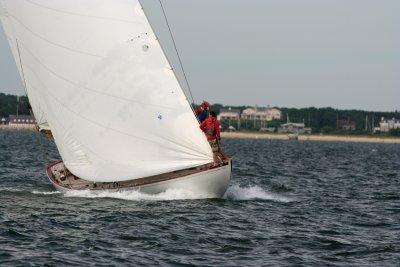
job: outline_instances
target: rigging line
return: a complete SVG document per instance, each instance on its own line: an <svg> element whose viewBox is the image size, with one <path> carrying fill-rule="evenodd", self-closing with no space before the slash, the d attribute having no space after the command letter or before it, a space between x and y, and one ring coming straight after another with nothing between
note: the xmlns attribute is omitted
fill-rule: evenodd
<svg viewBox="0 0 400 267"><path fill-rule="evenodd" d="M178 58L183 74L189 91L192 103L194 103L194 100L189 83L187 77L186 73L184 69L182 61L180 57L174 37L167 17L165 12L164 7L162 3L162 0L159 0L160 5L166 22L171 38L173 42L174 48ZM192 104L190 104L190 105L193 111L194 109L192 106Z"/></svg>

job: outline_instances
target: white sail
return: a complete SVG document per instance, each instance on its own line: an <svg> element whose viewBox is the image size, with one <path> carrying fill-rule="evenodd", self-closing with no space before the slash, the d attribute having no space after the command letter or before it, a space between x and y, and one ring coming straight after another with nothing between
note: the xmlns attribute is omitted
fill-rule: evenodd
<svg viewBox="0 0 400 267"><path fill-rule="evenodd" d="M3 28L9 43L10 48L14 58L21 78L24 83L24 75L22 65L22 59L19 54L19 49L17 37L13 31L13 27L12 18L5 7L4 1L0 0L0 19L2 23ZM45 113L44 109L44 105L41 100L38 94L30 90L30 87L25 89L31 105L33 113L35 117L37 126L39 127L39 130L50 130Z"/></svg>
<svg viewBox="0 0 400 267"><path fill-rule="evenodd" d="M12 38L18 40L20 54L29 97L38 101L45 113L57 146L65 164L72 173L86 180L101 182L120 181L134 179L201 165L212 161L212 153L208 143L200 129L189 104L172 71L150 26L138 0L106 0L102 1L84 0L0 0L8 17L2 17L2 22L7 24L8 32L12 32Z"/></svg>

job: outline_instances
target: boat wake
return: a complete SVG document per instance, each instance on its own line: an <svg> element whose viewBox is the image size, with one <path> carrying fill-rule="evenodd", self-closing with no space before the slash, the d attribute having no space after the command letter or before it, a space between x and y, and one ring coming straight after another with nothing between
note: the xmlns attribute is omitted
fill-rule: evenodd
<svg viewBox="0 0 400 267"><path fill-rule="evenodd" d="M34 194L50 195L55 194L59 194L62 192L57 191L53 191L47 192L37 191L35 190L31 192Z"/></svg>
<svg viewBox="0 0 400 267"><path fill-rule="evenodd" d="M5 193L25 193L40 194L47 195L56 194L60 194L60 192L58 191L44 191L32 190L34 191L27 190L24 188L6 187L0 187L0 192Z"/></svg>
<svg viewBox="0 0 400 267"><path fill-rule="evenodd" d="M256 199L269 200L286 203L296 201L295 199L280 195L275 193L269 192L258 186L241 187L238 185L234 185L230 187L229 187L227 191L223 197L229 200L252 200Z"/></svg>
<svg viewBox="0 0 400 267"><path fill-rule="evenodd" d="M168 189L167 191L157 194L148 194L135 190L130 190L114 192L108 191L106 190L97 192L89 190L71 191L64 193L64 197L73 197L96 198L113 198L134 201L158 201L179 200L196 199L200 199L204 198L204 195L196 194L190 191L185 190L181 189Z"/></svg>
<svg viewBox="0 0 400 267"><path fill-rule="evenodd" d="M100 191L82 190L74 190L63 193L56 191L50 191L46 192L33 190L32 193L35 194L49 195L56 194L62 194L66 197L77 198L75 197L90 198L112 198L133 201L160 201L204 199L206 197L201 194L197 194L191 191L180 189L168 189L167 191L157 194L147 194L136 190L114 191L110 191L104 190ZM296 199L270 192L258 186L242 187L238 185L231 185L228 189L223 198L229 200L239 201L248 200L257 200L255 199L268 200L286 203L296 201Z"/></svg>
<svg viewBox="0 0 400 267"><path fill-rule="evenodd" d="M0 187L0 192L24 192L24 190L20 188L8 187Z"/></svg>

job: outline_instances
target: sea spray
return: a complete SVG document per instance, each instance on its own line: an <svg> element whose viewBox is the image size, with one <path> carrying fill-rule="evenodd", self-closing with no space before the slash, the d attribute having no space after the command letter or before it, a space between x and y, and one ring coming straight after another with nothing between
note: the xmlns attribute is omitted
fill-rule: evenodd
<svg viewBox="0 0 400 267"><path fill-rule="evenodd" d="M101 198L112 198L133 201L160 201L183 200L192 200L205 198L202 194L197 194L191 191L180 189L170 189L166 191L158 194L148 194L135 190L109 191L105 190L99 191L83 190L75 191L70 191L63 193L65 197ZM231 185L228 189L224 196L224 199L237 201L238 200L256 200L254 199L270 200L280 202L286 202L284 203L295 201L295 199L268 191L258 186L254 186L242 187L238 185ZM41 194L45 195L58 194L61 192L55 191L45 192L33 191L32 194Z"/></svg>
<svg viewBox="0 0 400 267"><path fill-rule="evenodd" d="M34 194L50 195L57 194L61 194L61 192L57 191L47 191L45 192L34 190L31 192Z"/></svg>
<svg viewBox="0 0 400 267"><path fill-rule="evenodd" d="M231 185L233 186L229 187L224 197L225 198L229 200L252 200L257 199L270 200L280 202L290 202L295 201L295 199L269 192L258 186L255 186L241 187L238 185Z"/></svg>
<svg viewBox="0 0 400 267"><path fill-rule="evenodd" d="M197 199L201 199L205 196L181 189L168 189L167 191L157 194L148 194L135 190L110 191L104 190L106 191L97 191L99 192L87 190L75 191L69 191L64 194L65 197L73 197L96 198L113 198L134 201L165 201L174 200Z"/></svg>

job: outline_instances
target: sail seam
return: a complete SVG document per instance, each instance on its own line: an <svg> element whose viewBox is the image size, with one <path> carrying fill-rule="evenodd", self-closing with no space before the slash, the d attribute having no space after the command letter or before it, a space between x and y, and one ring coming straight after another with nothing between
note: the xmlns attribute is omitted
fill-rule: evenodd
<svg viewBox="0 0 400 267"><path fill-rule="evenodd" d="M136 135L134 135L109 127L80 115L79 113L74 111L52 94L50 90L46 89L46 94L50 96L62 106L67 110L76 116L85 120L104 129L111 130L118 133L128 136L132 137L149 142L154 142L154 140L147 139ZM166 140L173 144L177 145L188 150L185 154L192 155L198 155L198 153L188 153L188 151L193 151L195 150L187 146L174 142L171 141L171 140L164 137L164 140ZM32 69L28 68L36 77L40 82L43 86L43 88L47 88L43 83L38 77L38 76ZM99 154L95 153L82 143L80 143L84 146L89 150L92 151L93 154L97 155ZM162 142L158 143L160 147L164 147ZM35 88L36 90L40 90L34 86L30 85L30 87ZM168 148L172 151L174 149ZM174 150L178 151L180 150L176 149Z"/></svg>
<svg viewBox="0 0 400 267"><path fill-rule="evenodd" d="M108 17L104 17L88 15L76 13L72 12L64 11L46 6L39 4L30 0L25 0L25 1L30 3L31 4L42 8L61 13L70 15L84 17L102 20L106 20L119 22L131 24L142 24L139 22L126 20Z"/></svg>
<svg viewBox="0 0 400 267"><path fill-rule="evenodd" d="M166 109L172 110L173 108L166 106L157 105L146 103L141 102L131 99L129 99L110 94L109 94L99 91L83 86L80 85L62 76L54 71L49 67L39 60L22 42L18 42L23 45L25 50L41 65L50 73L62 80L73 85L73 86L101 95L112 97L116 99L122 100L126 102L134 102L143 105L151 106Z"/></svg>
<svg viewBox="0 0 400 267"><path fill-rule="evenodd" d="M21 26L31 33L36 37L40 39L45 42L61 48L77 53L86 55L98 58L104 58L104 57L99 55L93 54L87 52L81 51L55 43L41 36L33 31L28 27L21 21L15 16L12 14L9 16L11 17L17 21Z"/></svg>

